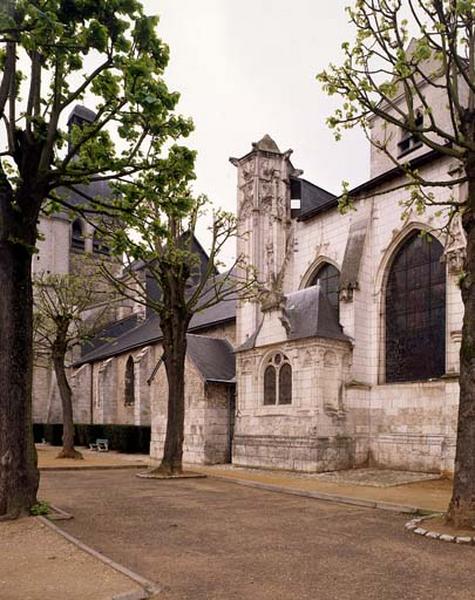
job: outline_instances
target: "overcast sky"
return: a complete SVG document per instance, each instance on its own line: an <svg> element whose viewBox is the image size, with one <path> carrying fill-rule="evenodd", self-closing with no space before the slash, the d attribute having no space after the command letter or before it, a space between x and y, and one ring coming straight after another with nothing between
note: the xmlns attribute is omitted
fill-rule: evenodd
<svg viewBox="0 0 475 600"><path fill-rule="evenodd" d="M340 191L343 178L354 185L367 179L369 170L367 145L360 132L350 132L342 142L335 142L325 122L338 100L325 96L314 76L332 61L339 62L341 42L352 36L344 10L349 0L160 0L144 0L146 12L160 15L159 35L170 45L171 58L165 79L171 88L181 93L180 111L194 119L195 130L188 144L198 151L196 192L207 194L215 204L234 211L236 176L235 169L228 161L230 156L240 157L251 149L251 143L258 140L266 133L272 136L282 151L293 148L293 166L303 169L305 178L335 193Z"/></svg>

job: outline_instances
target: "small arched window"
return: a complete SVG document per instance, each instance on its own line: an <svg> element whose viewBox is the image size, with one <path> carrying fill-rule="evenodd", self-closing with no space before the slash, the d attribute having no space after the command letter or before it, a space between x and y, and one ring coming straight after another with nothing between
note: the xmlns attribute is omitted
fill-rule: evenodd
<svg viewBox="0 0 475 600"><path fill-rule="evenodd" d="M71 228L71 247L74 249L83 251L85 248L85 240L83 230L83 224L79 218L73 221Z"/></svg>
<svg viewBox="0 0 475 600"><path fill-rule="evenodd" d="M325 295L329 301L330 304L334 309L339 321L339 298L340 276L338 269L329 263L324 263L317 271L311 280L310 285L315 285L320 284L321 293Z"/></svg>
<svg viewBox="0 0 475 600"><path fill-rule="evenodd" d="M110 249L107 245L101 238L97 231L95 231L93 235L93 252L97 254L109 255L110 253Z"/></svg>
<svg viewBox="0 0 475 600"><path fill-rule="evenodd" d="M264 405L271 405L276 404L276 368L272 365L268 365L265 370L264 375Z"/></svg>
<svg viewBox="0 0 475 600"><path fill-rule="evenodd" d="M287 357L280 352L270 358L264 372L264 405L283 405L292 403L292 369Z"/></svg>
<svg viewBox="0 0 475 600"><path fill-rule="evenodd" d="M125 400L124 405L129 406L134 405L135 401L135 366L134 361L132 356L129 356L126 364L125 375Z"/></svg>
<svg viewBox="0 0 475 600"><path fill-rule="evenodd" d="M385 299L385 321L386 343L385 358L387 382L412 381L422 380L442 376L445 372L445 327L446 281L445 266L442 260L443 247L436 239L429 235L422 237L416 231L400 247L395 255L389 271Z"/></svg>

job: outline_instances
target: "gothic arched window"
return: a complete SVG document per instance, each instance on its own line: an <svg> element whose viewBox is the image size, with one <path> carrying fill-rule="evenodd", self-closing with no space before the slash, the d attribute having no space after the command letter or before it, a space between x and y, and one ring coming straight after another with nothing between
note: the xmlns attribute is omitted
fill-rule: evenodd
<svg viewBox="0 0 475 600"><path fill-rule="evenodd" d="M79 250L85 250L85 241L83 231L83 224L79 218L73 221L71 228L72 233L71 238L71 248Z"/></svg>
<svg viewBox="0 0 475 600"><path fill-rule="evenodd" d="M319 282L321 291L327 298L335 311L338 319L339 319L339 296L340 274L337 268L328 263L324 263L317 271L311 280L310 285L317 285Z"/></svg>
<svg viewBox="0 0 475 600"><path fill-rule="evenodd" d="M135 366L134 361L132 356L129 356L126 364L125 375L125 400L124 404L127 406L133 405L135 402Z"/></svg>
<svg viewBox="0 0 475 600"><path fill-rule="evenodd" d="M445 372L445 321L446 283L445 266L442 261L443 247L436 239L429 235L422 237L416 232L401 245L394 258L390 268L387 284L385 302L385 321L386 343L385 360L386 382L411 381L422 380L442 376Z"/></svg>
<svg viewBox="0 0 475 600"><path fill-rule="evenodd" d="M292 371L291 366L286 356L279 352L270 358L264 372L264 405L280 405L292 403Z"/></svg>

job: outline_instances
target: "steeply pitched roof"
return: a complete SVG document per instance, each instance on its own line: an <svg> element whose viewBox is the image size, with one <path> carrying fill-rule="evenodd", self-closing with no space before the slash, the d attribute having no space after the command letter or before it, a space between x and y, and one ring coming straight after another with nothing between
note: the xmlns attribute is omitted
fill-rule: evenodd
<svg viewBox="0 0 475 600"><path fill-rule="evenodd" d="M232 346L226 339L217 339L199 335L187 334L187 352L193 363L206 381L213 382L233 382L235 377L235 358Z"/></svg>
<svg viewBox="0 0 475 600"><path fill-rule="evenodd" d="M76 367L86 363L100 361L113 356L158 342L162 339L162 333L158 316L154 313L147 318L132 329L121 335L109 343L101 345L95 349L83 355L74 365ZM195 314L190 323L189 331L194 332L224 323L234 321L236 316L236 299L227 301L223 301L207 309Z"/></svg>
<svg viewBox="0 0 475 600"><path fill-rule="evenodd" d="M132 329L137 326L137 314L131 314L125 318L108 324L91 340L86 342L82 347L82 355L87 354L96 350L105 345L110 343L119 337L123 335Z"/></svg>
<svg viewBox="0 0 475 600"><path fill-rule="evenodd" d="M294 340L309 337L320 337L346 341L349 339L343 332L341 327L338 322L336 314L322 290L318 284L316 286L312 286L287 295L284 313L288 320L290 327L288 334L288 339Z"/></svg>
<svg viewBox="0 0 475 600"><path fill-rule="evenodd" d="M288 340L295 340L313 337L317 337L345 341L351 339L343 333L342 328L339 324L334 310L318 284L286 295L283 314ZM262 319L255 332L239 347L237 351L249 350L255 347L263 321Z"/></svg>

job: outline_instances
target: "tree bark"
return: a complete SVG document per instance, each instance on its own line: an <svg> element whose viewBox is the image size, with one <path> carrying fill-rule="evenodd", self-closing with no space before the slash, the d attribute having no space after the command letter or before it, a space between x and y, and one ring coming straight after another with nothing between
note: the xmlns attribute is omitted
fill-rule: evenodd
<svg viewBox="0 0 475 600"><path fill-rule="evenodd" d="M453 492L446 519L454 527L462 529L475 528L475 156L466 165L466 172L469 179L468 184L467 207L463 215L462 220L467 239L465 271L461 284L462 296L464 307L464 314L460 355L460 390Z"/></svg>
<svg viewBox="0 0 475 600"><path fill-rule="evenodd" d="M170 319L162 320L161 324L164 337L164 363L166 371L168 384L168 403L167 424L163 455L160 466L154 472L164 475L180 475L183 471L182 459L183 453L185 406L185 383L186 335L189 319L178 312Z"/></svg>
<svg viewBox="0 0 475 600"><path fill-rule="evenodd" d="M74 428L72 402L72 392L66 374L64 365L67 345L63 338L61 340L61 331L55 342L53 350L53 364L62 404L63 435L62 437L63 445L62 449L56 458L62 458L83 459L83 455L74 448Z"/></svg>
<svg viewBox="0 0 475 600"><path fill-rule="evenodd" d="M36 500L39 477L36 452L34 444L32 422L32 370L33 366L32 323L31 245L35 243L35 225L31 226L24 240L15 239L14 230L10 230L6 213L4 209L9 200L4 186L0 185L0 389L0 519L14 518L27 513Z"/></svg>

